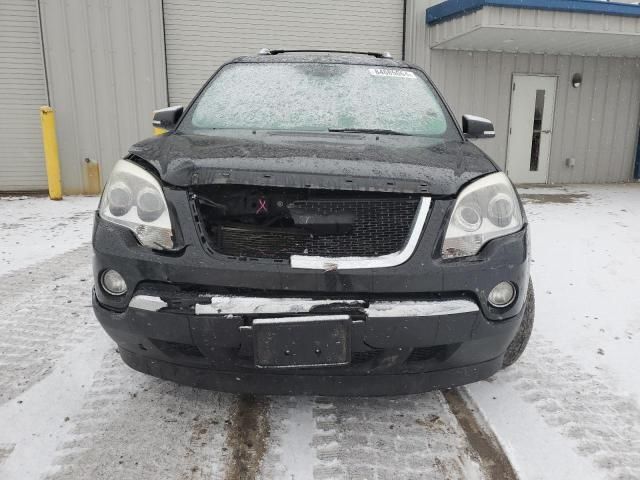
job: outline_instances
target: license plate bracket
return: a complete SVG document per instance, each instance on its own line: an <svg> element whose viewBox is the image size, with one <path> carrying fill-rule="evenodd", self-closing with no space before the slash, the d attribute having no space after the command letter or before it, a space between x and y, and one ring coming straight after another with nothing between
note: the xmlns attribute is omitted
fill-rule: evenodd
<svg viewBox="0 0 640 480"><path fill-rule="evenodd" d="M291 368L336 366L345 365L350 362L351 350L351 318L347 315L327 315L323 316L290 317L259 319L253 320L252 327L255 365L260 368Z"/></svg>

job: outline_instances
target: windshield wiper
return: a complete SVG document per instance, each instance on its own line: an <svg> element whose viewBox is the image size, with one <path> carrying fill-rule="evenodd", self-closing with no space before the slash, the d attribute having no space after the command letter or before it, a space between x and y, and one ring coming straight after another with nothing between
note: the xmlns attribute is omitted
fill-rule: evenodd
<svg viewBox="0 0 640 480"><path fill-rule="evenodd" d="M393 130L387 129L378 129L356 128L329 128L328 131L330 132L353 133L366 133L375 134L392 135L411 136L410 134Z"/></svg>

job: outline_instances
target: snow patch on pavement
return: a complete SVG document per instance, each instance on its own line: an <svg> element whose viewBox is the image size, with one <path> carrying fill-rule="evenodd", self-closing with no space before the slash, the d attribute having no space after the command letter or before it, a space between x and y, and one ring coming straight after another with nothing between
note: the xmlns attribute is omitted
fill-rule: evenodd
<svg viewBox="0 0 640 480"><path fill-rule="evenodd" d="M532 249L532 274L536 297L536 318L531 342L521 360L512 367L495 375L492 379L469 386L468 390L505 448L523 478L640 478L640 372L637 368L637 353L640 349L640 296L638 292L638 273L640 269L640 184L623 185L599 185L525 189L525 207L531 227Z"/></svg>
<svg viewBox="0 0 640 480"><path fill-rule="evenodd" d="M594 374L617 391L633 393L636 399L640 399L640 372L635 366L640 345L640 296L637 291L640 268L640 183L627 185L563 187L570 193L588 193L587 197L581 199L572 204L550 203L525 204L531 226L532 248L532 274L536 295L536 322L533 335L540 332L558 348L571 356L588 372Z"/></svg>
<svg viewBox="0 0 640 480"><path fill-rule="evenodd" d="M547 425L567 439L565 450L571 447L579 455L593 462L595 467L606 471L611 478L640 478L640 408L631 396L612 390L596 376L586 372L570 357L562 353L539 334L531 342L528 354L512 367L498 374L491 386L499 393L501 385L506 385L519 399L536 407L538 415L532 418L543 420ZM528 425L521 420L521 429L526 429Z"/></svg>
<svg viewBox="0 0 640 480"><path fill-rule="evenodd" d="M293 480L304 480L313 478L313 471L316 461L315 450L312 446L313 437L316 433L313 411L314 399L307 397L271 397L270 415L271 431L269 443L269 449L264 459L260 478L267 480L278 478Z"/></svg>
<svg viewBox="0 0 640 480"><path fill-rule="evenodd" d="M60 360L60 366L56 368L43 380L11 402L0 406L0 425L4 425L0 432L0 477L4 480L17 480L41 478L48 470L53 460L57 446L65 440L73 424L72 418L82 404L85 388L90 385L95 370L99 367L101 359L112 343L101 332L95 331L86 336L86 340L67 352ZM9 458L3 465L1 447L5 441L16 442ZM76 361L79 357L83 361Z"/></svg>
<svg viewBox="0 0 640 480"><path fill-rule="evenodd" d="M103 359L100 368L96 370L93 382L84 397L82 406L72 419L74 426L68 440L59 447L55 468L48 478L53 480L82 479L109 480L115 478L120 480L195 479L223 479L226 460L224 448L226 435L225 428L233 396L181 386L141 374L124 365L118 354L112 349Z"/></svg>
<svg viewBox="0 0 640 480"><path fill-rule="evenodd" d="M571 478L596 480L606 478L604 472L595 471L589 459L579 455L570 440L544 422L536 421L539 416L535 406L523 400L506 382L496 389L496 381L480 382L466 387L485 422L490 423L494 432L499 432L501 446L509 458L513 467L522 479L532 480L571 479Z"/></svg>
<svg viewBox="0 0 640 480"><path fill-rule="evenodd" d="M91 273L89 247L82 247L76 250L40 263L37 268L27 267L0 277L0 293L3 299L0 309L0 405L14 398L48 376L58 364L58 360L67 351L74 348L99 328L91 310Z"/></svg>
<svg viewBox="0 0 640 480"><path fill-rule="evenodd" d="M60 201L53 201L45 197L22 197L0 197L0 275L34 264L78 247L91 240L93 215L98 205L99 197L91 196L69 196Z"/></svg>
<svg viewBox="0 0 640 480"><path fill-rule="evenodd" d="M0 468L4 462L9 456L13 451L15 447L15 444L0 444Z"/></svg>

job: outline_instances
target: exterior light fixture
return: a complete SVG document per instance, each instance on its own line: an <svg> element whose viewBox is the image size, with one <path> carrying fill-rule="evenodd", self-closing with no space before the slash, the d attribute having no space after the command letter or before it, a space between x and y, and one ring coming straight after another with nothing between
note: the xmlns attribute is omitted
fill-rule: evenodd
<svg viewBox="0 0 640 480"><path fill-rule="evenodd" d="M101 283L104 290L111 295L117 296L125 294L127 290L127 286L125 281L123 277L115 270L109 269L104 272L101 276Z"/></svg>
<svg viewBox="0 0 640 480"><path fill-rule="evenodd" d="M515 288L512 283L508 282L501 282L494 287L491 291L488 297L488 301L491 306L498 308L503 308L508 306L512 303L516 296L516 292Z"/></svg>
<svg viewBox="0 0 640 480"><path fill-rule="evenodd" d="M572 84L574 88L578 88L581 86L582 82L582 75L579 73L575 73L572 78Z"/></svg>

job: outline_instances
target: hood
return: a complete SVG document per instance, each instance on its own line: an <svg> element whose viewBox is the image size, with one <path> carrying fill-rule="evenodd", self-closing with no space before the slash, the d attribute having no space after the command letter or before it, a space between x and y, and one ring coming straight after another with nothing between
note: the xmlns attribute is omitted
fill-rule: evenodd
<svg viewBox="0 0 640 480"><path fill-rule="evenodd" d="M268 186L411 193L445 196L455 195L462 186L475 178L498 170L483 152L471 143L459 141L447 141L425 137L328 133L257 132L245 131L216 131L214 135L188 135L171 133L141 141L130 148L130 155L144 160L156 169L158 174L165 183L179 187L210 184L236 184Z"/></svg>

